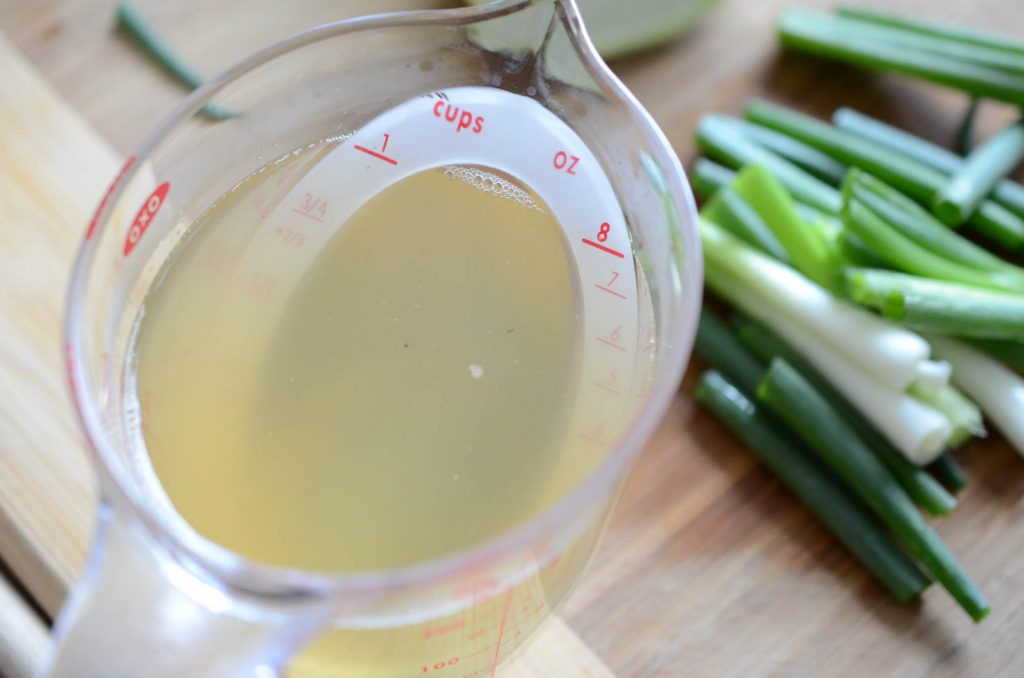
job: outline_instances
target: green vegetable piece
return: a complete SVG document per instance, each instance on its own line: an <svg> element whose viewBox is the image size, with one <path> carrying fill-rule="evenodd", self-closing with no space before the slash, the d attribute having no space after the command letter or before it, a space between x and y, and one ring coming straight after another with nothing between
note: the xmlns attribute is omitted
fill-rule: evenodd
<svg viewBox="0 0 1024 678"><path fill-rule="evenodd" d="M833 122L838 128L879 144L939 171L947 176L959 170L965 159L950 151L876 119L849 108L840 108L833 115ZM1004 180L998 183L990 196L993 200L1014 213L1018 217L1024 217L1024 186L1014 181Z"/></svg>
<svg viewBox="0 0 1024 678"><path fill-rule="evenodd" d="M899 602L906 603L918 598L930 583L929 579L874 520L864 504L852 494L835 475L781 429L772 418L717 371L703 373L695 394L696 399L735 433L744 443L846 547L889 592Z"/></svg>
<svg viewBox="0 0 1024 678"><path fill-rule="evenodd" d="M846 272L846 294L855 303L881 311L884 317L917 329L935 333L970 338L1024 340L1024 296L988 290L970 286L877 269L849 268Z"/></svg>
<svg viewBox="0 0 1024 678"><path fill-rule="evenodd" d="M751 121L787 134L830 155L845 164L861 168L919 201L928 203L946 182L946 174L882 145L855 134L833 127L814 118L766 102L754 101L748 105L744 115ZM968 223L979 232L1010 249L1024 248L1024 220L989 199L983 201Z"/></svg>
<svg viewBox="0 0 1024 678"><path fill-rule="evenodd" d="M933 200L933 209L937 216L948 224L961 224L976 210L986 195L990 193L1024 157L1024 120L1018 120L975 149L952 175Z"/></svg>
<svg viewBox="0 0 1024 678"><path fill-rule="evenodd" d="M814 281L826 288L836 288L838 281L838 272L834 255L830 252L825 241L800 218L792 197L767 168L760 165L751 165L741 171L734 183L735 190L760 216L775 234L795 268Z"/></svg>
<svg viewBox="0 0 1024 678"><path fill-rule="evenodd" d="M203 80L197 73L184 63L171 47L147 24L141 15L126 3L119 3L116 8L116 27L127 35L160 67L191 91L203 85ZM230 113L210 104L206 104L199 111L205 117L216 122L232 117Z"/></svg>
<svg viewBox="0 0 1024 678"><path fill-rule="evenodd" d="M757 399L783 419L828 465L832 467L882 520L903 544L950 593L973 620L980 621L990 613L989 604L938 536L923 519L907 495L884 466L872 453L843 418L835 413L824 398L795 369L777 357L770 365L757 391Z"/></svg>
<svg viewBox="0 0 1024 678"><path fill-rule="evenodd" d="M918 204L895 189L859 169L853 168L846 179L847 195L858 200L889 225L919 245L952 262L980 270L995 270L1012 271L1024 279L1024 271L962 237L940 222Z"/></svg>
<svg viewBox="0 0 1024 678"><path fill-rule="evenodd" d="M982 65L963 59L956 59L881 39L877 31L865 30L862 23L823 13L799 9L788 9L781 13L778 22L779 37L786 47L821 57L831 58L863 68L902 73L961 90L973 95L999 100L1018 105L1024 105L1024 75Z"/></svg>
<svg viewBox="0 0 1024 678"><path fill-rule="evenodd" d="M855 197L847 200L843 215L844 224L894 267L909 273L996 290L1024 291L1024 276L1010 271L996 270L979 270L945 258L911 240L891 226Z"/></svg>
<svg viewBox="0 0 1024 678"><path fill-rule="evenodd" d="M953 457L951 452L946 451L931 464L928 469L937 479L953 492L957 492L963 489L967 483L967 479L962 469Z"/></svg>
<svg viewBox="0 0 1024 678"><path fill-rule="evenodd" d="M1001 361L1012 369L1024 374L1024 343L1017 341L989 339L973 339L970 343Z"/></svg>
<svg viewBox="0 0 1024 678"><path fill-rule="evenodd" d="M989 32L977 31L957 25L933 22L876 11L861 7L841 6L838 11L840 15L857 18L861 20L905 29L927 35L949 39L960 43L980 46L1024 57L1024 42L1018 39Z"/></svg>
<svg viewBox="0 0 1024 678"><path fill-rule="evenodd" d="M743 317L736 323L736 334L743 345L763 363L767 364L780 357L800 372L844 419L859 433L864 441L889 470L911 498L931 515L940 516L948 514L956 505L956 499L928 474L913 464L900 452L823 377L808 362L766 326Z"/></svg>
<svg viewBox="0 0 1024 678"><path fill-rule="evenodd" d="M722 187L731 185L736 175L734 171L702 156L696 160L689 178L695 194L703 200L708 200Z"/></svg>
<svg viewBox="0 0 1024 678"><path fill-rule="evenodd" d="M702 117L698 125L697 144L705 154L735 169L752 164L762 164L799 200L830 214L838 214L843 202L838 191L777 155L758 145L743 134L737 120L718 115L710 114Z"/></svg>
<svg viewBox="0 0 1024 678"><path fill-rule="evenodd" d="M741 130L743 134L766 149L773 152L832 186L838 186L844 178L846 167L829 156L791 137L766 127L746 122L741 122Z"/></svg>
<svg viewBox="0 0 1024 678"><path fill-rule="evenodd" d="M724 228L754 247L777 259L786 263L790 262L789 255L772 230L755 210L730 186L718 191L708 204L701 211L701 215Z"/></svg>
<svg viewBox="0 0 1024 678"><path fill-rule="evenodd" d="M952 385L937 386L916 381L908 390L911 395L941 412L947 417L952 427L952 433L947 445L955 449L973 437L985 435L982 414L977 405Z"/></svg>
<svg viewBox="0 0 1024 678"><path fill-rule="evenodd" d="M764 365L746 349L727 325L713 312L705 307L701 311L700 322L698 326L695 349L697 355L703 362L727 375L730 379L749 392L753 392L764 373Z"/></svg>

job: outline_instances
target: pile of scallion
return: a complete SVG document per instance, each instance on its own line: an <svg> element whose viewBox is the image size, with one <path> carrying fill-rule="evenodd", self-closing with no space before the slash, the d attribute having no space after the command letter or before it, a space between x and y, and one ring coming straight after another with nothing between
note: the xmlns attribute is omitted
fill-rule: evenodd
<svg viewBox="0 0 1024 678"><path fill-rule="evenodd" d="M828 527L898 601L910 601L937 579L976 622L989 614L988 603L917 509L938 517L952 511L965 478L949 452L984 432L983 415L1024 454L1024 268L1011 261L1024 251L1024 186L1006 178L1024 156L1024 120L1015 122L963 157L853 110L837 109L830 124L770 103L750 102L742 119L709 113L701 119L696 136L703 155L693 166L691 181L703 203L700 223L709 292L739 313L729 322L705 309L698 334L697 354L709 368L697 385L697 399L731 428ZM972 95L1024 105L1024 44L961 29L848 8L831 15L790 9L780 17L779 31L786 46L874 68L889 69L963 89Z"/></svg>

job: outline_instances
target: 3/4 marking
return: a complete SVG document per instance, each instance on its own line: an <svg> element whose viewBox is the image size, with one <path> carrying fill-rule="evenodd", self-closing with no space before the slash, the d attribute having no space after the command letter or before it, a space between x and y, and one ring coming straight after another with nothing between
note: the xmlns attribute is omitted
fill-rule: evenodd
<svg viewBox="0 0 1024 678"><path fill-rule="evenodd" d="M303 200L299 207L293 208L293 212L299 215L322 224L325 218L328 203L321 198L308 193L304 193Z"/></svg>

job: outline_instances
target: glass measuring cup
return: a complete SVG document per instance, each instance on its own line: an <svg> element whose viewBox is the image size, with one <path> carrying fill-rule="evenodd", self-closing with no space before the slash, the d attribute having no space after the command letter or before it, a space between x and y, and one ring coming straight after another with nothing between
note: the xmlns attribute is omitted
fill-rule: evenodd
<svg viewBox="0 0 1024 678"><path fill-rule="evenodd" d="M88 568L57 623L59 648L48 673L59 676L270 676L287 669L290 675L490 675L566 594L592 552L622 479L674 393L692 342L700 291L700 265L692 202L677 159L649 117L596 56L571 0L510 0L483 7L383 15L320 27L257 53L193 95L150 135L112 186L90 225L72 276L67 320L66 355L74 398L98 466L103 499L98 536ZM641 367L611 423L596 421L578 433L592 443L594 466L577 485L537 517L471 549L396 570L336 574L287 569L247 560L196 533L170 508L133 442L140 412L131 406L131 338L145 295L192 223L221 195L269 162L311 142L361 133L405 103L440 93L460 97L463 88L485 89L529 100L574 134L581 147L545 147L542 165L552 173L533 187L558 199L551 187L591 159L609 183L620 213L579 226L587 237L573 241L636 271L638 309L634 328L605 327L599 336ZM612 223L629 231L615 234L625 246L608 240ZM608 286L606 280L586 281L587 290ZM365 149L391 157L379 144Z"/></svg>

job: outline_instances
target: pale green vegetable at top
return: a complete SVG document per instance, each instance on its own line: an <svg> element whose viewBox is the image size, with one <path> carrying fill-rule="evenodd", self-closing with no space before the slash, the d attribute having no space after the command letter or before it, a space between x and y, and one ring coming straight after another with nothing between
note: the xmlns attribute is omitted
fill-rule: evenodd
<svg viewBox="0 0 1024 678"><path fill-rule="evenodd" d="M606 60L654 47L671 41L692 26L718 0L577 0L588 32L598 51ZM476 5L485 4L494 0L468 0L467 4Z"/></svg>

